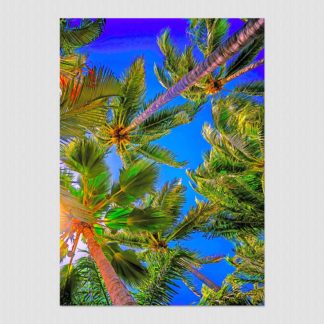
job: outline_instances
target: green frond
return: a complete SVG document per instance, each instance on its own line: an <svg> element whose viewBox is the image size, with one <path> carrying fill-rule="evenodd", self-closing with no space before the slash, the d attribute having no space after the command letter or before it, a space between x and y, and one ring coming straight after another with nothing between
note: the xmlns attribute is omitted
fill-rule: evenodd
<svg viewBox="0 0 324 324"><path fill-rule="evenodd" d="M237 305L251 305L251 301L249 299L247 295L240 291L231 289L231 287L227 285L223 285L221 289L216 292L212 289L203 284L201 292L202 296L199 302L198 306L214 306Z"/></svg>
<svg viewBox="0 0 324 324"><path fill-rule="evenodd" d="M184 166L188 163L186 162L178 162L176 161L176 157L171 151L156 144L144 144L146 145L138 146L134 147L134 149L145 157L156 162L169 165L174 167L178 167L179 168Z"/></svg>
<svg viewBox="0 0 324 324"><path fill-rule="evenodd" d="M147 231L153 231L162 230L170 225L171 225L170 219L161 210L148 207L143 209L139 208L126 208L118 207L110 210L106 213L105 219L105 223L108 227L112 229L119 230L125 228L134 231L146 230Z"/></svg>
<svg viewBox="0 0 324 324"><path fill-rule="evenodd" d="M82 19L80 26L71 28L68 23L68 19L60 19L60 47L61 51L65 54L70 54L76 49L90 43L100 36L104 28L105 24L105 19L97 19L94 21L90 19Z"/></svg>
<svg viewBox="0 0 324 324"><path fill-rule="evenodd" d="M168 253L158 252L146 252L144 259L147 266L148 274L146 280L139 286L139 290L135 295L137 301L139 305L169 305L177 291L175 290L180 286L174 281L188 278L186 274L187 270L180 260L183 253L180 249L174 249L167 252Z"/></svg>
<svg viewBox="0 0 324 324"><path fill-rule="evenodd" d="M145 232L135 232L123 229L122 231L119 231L115 233L111 233L113 232L107 229L104 233L104 237L109 240L109 242L118 244L133 248L148 248L150 244L148 237Z"/></svg>
<svg viewBox="0 0 324 324"><path fill-rule="evenodd" d="M227 36L229 26L228 19L212 19L208 18L206 19L196 19L192 20L189 29L189 33L192 37L193 42L196 44L205 57L209 55L224 41Z"/></svg>
<svg viewBox="0 0 324 324"><path fill-rule="evenodd" d="M151 116L142 123L139 127L139 133L144 135L148 134L149 136L154 134L169 133L172 128L185 124L189 123L193 118L201 109L201 105L194 104L187 102L184 104L169 107L158 111Z"/></svg>
<svg viewBox="0 0 324 324"><path fill-rule="evenodd" d="M70 272L67 265L62 267L60 271L61 276L60 283L61 281L60 298L60 305L111 305L110 299L99 271L94 261L89 257L83 257L78 259L75 265L74 264Z"/></svg>
<svg viewBox="0 0 324 324"><path fill-rule="evenodd" d="M158 170L156 165L148 161L142 160L138 160L127 168L123 168L120 172L119 183L113 185L111 193L110 201L122 206L128 205L131 202L143 197L145 194L152 193L158 176Z"/></svg>
<svg viewBox="0 0 324 324"><path fill-rule="evenodd" d="M196 231L200 229L205 224L206 224L209 219L215 212L215 206L210 203L202 202L197 201L197 205L191 208L187 214L172 230L172 232L167 235L166 240L169 242L173 240L182 240L186 239Z"/></svg>
<svg viewBox="0 0 324 324"><path fill-rule="evenodd" d="M263 96L264 94L264 82L262 81L249 81L251 82L243 83L239 84L238 86L233 89L234 94L235 93L252 96Z"/></svg>
<svg viewBox="0 0 324 324"><path fill-rule="evenodd" d="M92 74L88 74L80 78L75 78L69 81L66 86L62 88L62 94L60 100L60 113L61 137L65 137L82 136L86 130L91 130L95 127L102 126L105 122L109 104L108 99L113 96L117 96L121 94L120 90L120 86L117 80L109 70L101 68L95 68Z"/></svg>
<svg viewBox="0 0 324 324"><path fill-rule="evenodd" d="M251 44L246 47L237 55L230 62L227 66L226 75L227 76L229 76L253 62L253 61L264 46L264 40L263 36L259 36L258 38L254 40Z"/></svg>
<svg viewBox="0 0 324 324"><path fill-rule="evenodd" d="M105 149L99 145L95 139L91 138L83 138L79 139L76 139L68 144L63 146L61 156L62 161L72 170L78 173L82 176L89 178L93 178L107 171L107 167L105 164L104 160L106 153Z"/></svg>
<svg viewBox="0 0 324 324"><path fill-rule="evenodd" d="M175 46L171 41L170 34L170 30L166 29L158 39L157 42L160 49L162 53L165 57L164 64L167 70L173 73L176 73L179 67L180 56L178 50Z"/></svg>
<svg viewBox="0 0 324 324"><path fill-rule="evenodd" d="M160 83L163 87L167 89L171 87L174 83L168 74L168 73L165 68L161 67L160 67L154 63L154 72Z"/></svg>
<svg viewBox="0 0 324 324"><path fill-rule="evenodd" d="M108 260L111 264L120 278L128 284L132 286L138 286L143 280L144 282L147 272L144 266L139 260L136 255L134 251L130 250L122 250L117 244L113 243L109 243L102 246L103 251Z"/></svg>
<svg viewBox="0 0 324 324"><path fill-rule="evenodd" d="M131 122L137 112L139 111L143 104L144 100L144 96L146 88L145 83L145 76L144 59L145 58L141 57L134 60L121 81L121 90L122 96L113 100L112 105L117 107L113 110L115 122L119 124L126 125Z"/></svg>
<svg viewBox="0 0 324 324"><path fill-rule="evenodd" d="M155 193L153 197L152 204L153 208L158 208L175 221L177 220L180 214L181 210L184 205L185 201L185 193L186 187L182 185L181 179L176 179L171 182L165 183L161 190Z"/></svg>
<svg viewBox="0 0 324 324"><path fill-rule="evenodd" d="M66 169L61 168L60 171L60 186L66 189L70 189L71 186L73 181L73 176L72 172Z"/></svg>

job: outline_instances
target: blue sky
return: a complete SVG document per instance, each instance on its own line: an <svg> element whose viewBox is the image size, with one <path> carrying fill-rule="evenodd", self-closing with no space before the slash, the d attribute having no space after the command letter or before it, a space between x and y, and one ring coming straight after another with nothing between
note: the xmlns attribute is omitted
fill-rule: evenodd
<svg viewBox="0 0 324 324"><path fill-rule="evenodd" d="M87 54L90 65L108 67L119 78L137 57L143 56L145 61L146 81L147 91L146 96L148 100L165 90L159 83L153 71L154 62L161 65L163 61L163 57L159 50L156 40L158 35L166 28L170 28L173 42L181 49L190 42L185 30L189 20L183 19L107 19L105 29L99 38L87 46L80 49L80 53ZM172 133L157 141L161 145L165 146L176 154L179 160L187 160L188 164L185 168L194 169L202 162L202 154L208 150L209 146L201 135L202 126L206 122L212 123L211 106L208 102L202 110L190 124L180 126L172 131ZM225 239L219 238L211 240L207 240L197 233L193 235L191 239L181 245L198 251L203 256L222 254L233 255L233 244ZM177 178L182 178L184 184L187 188L186 197L187 201L183 209L183 214L193 205L195 197L202 199L189 185L189 179L186 175L185 169L178 169L167 166L161 166L158 185L162 186L165 182ZM224 261L219 263L206 265L200 271L219 285L228 273L232 272L233 268ZM179 292L172 301L172 305L185 305L196 303L198 299L182 282L177 282ZM107 162L113 174L113 178L117 179L122 163L113 151L107 158ZM239 80L258 79L264 78L263 65L252 72L247 73ZM244 25L240 19L231 19L230 34ZM179 97L170 102L166 107L181 103L185 100ZM199 292L202 284L197 280L193 280ZM233 81L232 86L238 81ZM196 52L198 58L200 53Z"/></svg>

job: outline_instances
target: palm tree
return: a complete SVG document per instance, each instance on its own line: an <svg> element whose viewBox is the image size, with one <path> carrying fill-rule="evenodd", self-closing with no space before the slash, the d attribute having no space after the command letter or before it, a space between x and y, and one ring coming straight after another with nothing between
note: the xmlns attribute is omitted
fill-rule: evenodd
<svg viewBox="0 0 324 324"><path fill-rule="evenodd" d="M262 104L242 96L232 95L216 101L212 109L214 128L208 124L204 125L202 134L211 146L211 150L205 154L203 163L194 171L186 171L192 181L194 190L205 196L217 208L217 212L204 229L209 237L220 236L232 238L249 233L258 233L264 229L264 193L263 189L264 175L264 108Z"/></svg>
<svg viewBox="0 0 324 324"><path fill-rule="evenodd" d="M106 122L101 127L97 127L93 132L95 137L99 139L100 143L108 149L115 145L118 153L125 165L139 158L144 157L162 163L176 167L183 167L187 162L177 162L173 153L165 148L151 142L160 138L170 133L171 129L180 125L185 124L190 122L195 114L199 111L199 106L194 104L188 103L168 108L161 112L156 113L148 119L134 131L126 134L122 134L123 130L128 127L133 119L147 109L148 103L144 101L146 89L145 80L144 58L140 57L133 62L120 81L120 95L113 98L110 103L110 108Z"/></svg>
<svg viewBox="0 0 324 324"><path fill-rule="evenodd" d="M121 134L125 136L131 131L140 125L157 111L164 105L179 95L193 86L200 80L212 72L217 68L225 64L228 60L262 34L264 26L264 19L251 19L245 24L243 28L231 36L226 42L221 45L207 57L204 61L197 65L179 81L168 89L165 93L161 95L149 105L149 107L133 120L130 125L121 131Z"/></svg>
<svg viewBox="0 0 324 324"><path fill-rule="evenodd" d="M157 169L154 164L141 160L136 162L127 169L123 168L120 173L119 182L111 184L110 175L104 161L106 150L98 145L94 139L82 139L76 139L68 144L62 146L61 156L63 162L61 174L61 247L66 247L68 239L73 241L73 247L69 254L71 258L69 268L72 266L72 260L79 240L82 235L86 241L89 252L99 270L113 304L118 305L135 304L134 300L117 274L116 271L135 281L144 274L145 270L132 252L120 250L115 244L101 238L101 234L107 229L115 230L127 227L133 231L140 230L150 231L168 225L169 221L161 211L153 208L139 209L131 204L153 190L154 184L157 178ZM61 248L62 253L67 253L66 248Z"/></svg>
<svg viewBox="0 0 324 324"><path fill-rule="evenodd" d="M182 247L178 243L182 240L188 239L194 232L199 231L200 227L208 221L214 211L212 204L197 201L195 207L191 208L185 217L182 217L181 210L185 200L184 194L185 188L178 179L172 182L165 184L160 191L156 191L152 194L147 196L138 203L140 208L146 209L150 208L159 210L170 219L171 226L167 228L159 228L155 231L140 231L135 233L126 229L122 229L116 233L112 233L108 230L104 232L104 237L110 241L134 248L141 249L144 262L148 265L148 277L139 287L140 292L136 295L139 303L150 304L167 304L170 300L174 293L172 286L177 286L173 280L175 279L182 280L196 295L196 292L188 274L193 275L212 289L216 291L221 288L200 272L197 268L206 263L214 263L219 261L223 258L219 256L201 258L195 253ZM170 247L176 243L177 247Z"/></svg>
<svg viewBox="0 0 324 324"><path fill-rule="evenodd" d="M162 34L158 40L158 45L164 57L163 67L155 65L154 70L157 77L162 86L168 89L178 82L188 73L198 65L198 61L194 56L193 51L196 46L199 49L205 59L215 51L227 37L229 25L228 19L211 19L191 19L190 26L188 32L193 41L194 46L186 47L182 53L179 50L172 42L170 38L170 32L168 29ZM261 34L251 43L238 53L235 57L228 65L224 64L201 79L190 88L182 93L182 97L198 102L204 101L208 95L214 95L222 90L227 83L259 66L264 63L263 59L256 62L252 62L263 47L263 35ZM254 89L253 84L246 84L249 90ZM240 90L243 90L241 86Z"/></svg>

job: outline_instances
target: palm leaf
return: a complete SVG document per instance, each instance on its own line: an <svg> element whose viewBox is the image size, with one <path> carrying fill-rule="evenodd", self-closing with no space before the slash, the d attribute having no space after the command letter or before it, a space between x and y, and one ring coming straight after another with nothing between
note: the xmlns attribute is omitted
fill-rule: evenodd
<svg viewBox="0 0 324 324"><path fill-rule="evenodd" d="M122 96L113 100L112 105L116 107L114 110L114 119L115 123L119 124L124 125L128 124L141 107L143 102L146 88L145 83L145 78L144 59L141 57L135 60L127 71L124 77L121 81L121 90Z"/></svg>
<svg viewBox="0 0 324 324"><path fill-rule="evenodd" d="M81 257L76 263L70 272L67 265L61 268L61 305L110 305L111 303L108 295L106 291L104 283L99 271L94 261L89 257Z"/></svg>
<svg viewBox="0 0 324 324"><path fill-rule="evenodd" d="M104 148L100 146L96 140L92 138L83 138L77 139L62 147L62 152L61 157L63 162L72 170L87 178L93 178L107 171L107 167L104 162L106 152Z"/></svg>
<svg viewBox="0 0 324 324"><path fill-rule="evenodd" d="M202 227L215 212L215 206L209 203L201 202L197 201L197 206L191 208L188 213L183 220L178 223L172 230L172 232L167 235L166 239L169 243L172 240L188 239L187 238Z"/></svg>
<svg viewBox="0 0 324 324"><path fill-rule="evenodd" d="M88 74L81 79L73 78L62 90L62 94L60 100L60 113L61 137L81 136L87 130L102 125L106 120L106 116L108 108L108 99L113 96L120 95L120 86L118 82L109 70L101 68L94 68L93 75Z"/></svg>
<svg viewBox="0 0 324 324"><path fill-rule="evenodd" d="M181 167L185 166L188 162L177 162L175 156L171 151L156 144L144 144L146 145L138 146L134 147L134 149L145 157L154 161L172 166L177 167Z"/></svg>
<svg viewBox="0 0 324 324"><path fill-rule="evenodd" d="M168 182L163 186L161 190L154 195L152 202L152 206L161 210L175 221L177 220L180 214L181 210L184 205L185 201L185 192L186 188L182 185L181 180L176 179L168 184Z"/></svg>
<svg viewBox="0 0 324 324"><path fill-rule="evenodd" d="M264 41L263 36L259 36L258 38L254 40L251 44L246 47L232 60L231 61L227 67L226 72L226 77L231 75L246 66L250 64L255 58L264 46Z"/></svg>
<svg viewBox="0 0 324 324"><path fill-rule="evenodd" d="M143 209L137 208L122 208L121 207L112 209L107 212L105 217L106 225L110 228L117 230L125 228L134 231L144 230L153 231L161 230L166 227L170 225L170 221L168 217L160 210L148 207Z"/></svg>
<svg viewBox="0 0 324 324"><path fill-rule="evenodd" d="M82 19L81 23L79 27L69 28L67 19L60 19L60 47L62 51L66 54L72 53L76 49L90 43L99 37L104 28L105 24L105 19L96 19L94 22L90 19Z"/></svg>
<svg viewBox="0 0 324 324"><path fill-rule="evenodd" d="M144 259L147 265L148 274L146 280L139 287L139 292L135 294L138 305L167 305L171 303L173 296L177 293L176 289L180 287L175 281L183 278L187 278L186 273L187 270L181 261L182 251L178 249L174 249L167 252L168 253L159 252L155 253L149 252L145 253Z"/></svg>
<svg viewBox="0 0 324 324"><path fill-rule="evenodd" d="M263 96L264 94L264 82L262 81L253 81L246 83L242 83L238 85L238 86L234 88L233 92L245 95L258 96Z"/></svg>
<svg viewBox="0 0 324 324"><path fill-rule="evenodd" d="M119 179L119 183L114 184L111 193L110 201L122 206L127 205L137 199L142 198L146 194L152 192L158 175L158 170L155 164L144 160L139 160L134 163L128 167L121 170Z"/></svg>
<svg viewBox="0 0 324 324"><path fill-rule="evenodd" d="M142 264L138 259L134 251L130 250L122 250L117 244L109 243L102 246L103 251L108 260L114 268L119 277L123 280L128 284L132 286L135 286L139 284L144 280L147 273L145 268Z"/></svg>

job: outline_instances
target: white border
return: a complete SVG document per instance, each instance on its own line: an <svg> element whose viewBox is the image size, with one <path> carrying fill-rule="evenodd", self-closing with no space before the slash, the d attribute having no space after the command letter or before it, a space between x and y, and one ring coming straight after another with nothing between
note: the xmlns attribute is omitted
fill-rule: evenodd
<svg viewBox="0 0 324 324"><path fill-rule="evenodd" d="M89 1L7 0L1 7L1 111L1 227L1 251L0 322L5 323L150 323L298 323L319 323L323 288L323 211L321 214L323 186L322 121L324 107L320 103L320 96L323 91L323 36L319 33L322 26L323 1L269 1L169 0L157 1L131 0L105 1L93 0ZM266 307L141 307L129 308L107 307L59 307L58 248L58 174L59 156L58 79L59 17L266 17Z"/></svg>

